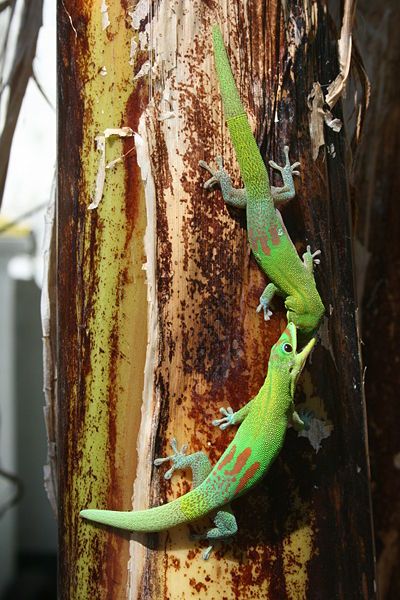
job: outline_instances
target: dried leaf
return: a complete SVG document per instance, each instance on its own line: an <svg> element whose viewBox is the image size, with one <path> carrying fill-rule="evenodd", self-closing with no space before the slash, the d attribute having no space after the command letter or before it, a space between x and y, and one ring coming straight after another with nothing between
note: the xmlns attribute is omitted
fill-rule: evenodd
<svg viewBox="0 0 400 600"><path fill-rule="evenodd" d="M328 87L328 92L326 98L326 102L330 108L333 108L344 92L350 69L352 50L352 30L355 8L355 0L345 0L344 13L342 22L341 33L338 45L340 71L336 78Z"/></svg>

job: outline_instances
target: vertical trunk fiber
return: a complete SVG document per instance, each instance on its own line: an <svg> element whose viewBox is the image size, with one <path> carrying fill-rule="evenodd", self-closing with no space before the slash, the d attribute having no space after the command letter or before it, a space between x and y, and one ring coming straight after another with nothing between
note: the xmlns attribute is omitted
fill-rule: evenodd
<svg viewBox="0 0 400 600"><path fill-rule="evenodd" d="M138 2L128 10L124 2L99 3L64 0L59 6L59 154L58 242L60 591L62 599L125 598L127 585L129 598L333 598L374 598L374 580L364 408L354 301L350 218L344 134L332 130L337 124L322 104L319 90L338 75L337 40L332 21L321 2L296 4L289 2ZM133 537L83 522L78 516L79 509L90 506L125 510L136 509L164 502L188 490L187 474L176 475L169 484L151 467L154 457L169 453L168 440L173 436L193 450L206 449L214 462L234 434L210 426L220 406L241 407L259 388L265 377L270 348L285 325L284 305L277 300L273 319L267 323L254 311L266 281L249 252L244 215L227 209L219 192L207 193L201 188L205 178L197 163L223 153L227 167L240 182L223 116L212 59L211 24L220 22L229 49L236 80L265 158L281 162L284 144L290 144L292 159L302 161L297 198L284 211L284 220L300 253L308 243L323 252L316 279L327 310L320 343L299 385L298 400L313 409L317 418L309 437L318 450L289 430L284 449L262 485L233 505L240 531L233 541L217 547L208 563L201 560L201 543L190 541L188 527L179 527L164 534ZM146 304L143 261L146 265L148 300ZM201 530L208 521L189 528Z"/></svg>

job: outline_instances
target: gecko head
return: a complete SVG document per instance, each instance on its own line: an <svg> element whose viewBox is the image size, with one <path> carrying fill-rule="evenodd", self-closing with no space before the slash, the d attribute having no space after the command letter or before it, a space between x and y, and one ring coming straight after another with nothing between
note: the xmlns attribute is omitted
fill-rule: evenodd
<svg viewBox="0 0 400 600"><path fill-rule="evenodd" d="M290 394L293 397L297 381L305 365L307 358L315 344L315 338L312 338L300 352L297 351L297 345L298 343L296 326L290 321L277 342L272 348L271 353L271 364L279 368L279 371L283 372L289 376L290 386Z"/></svg>

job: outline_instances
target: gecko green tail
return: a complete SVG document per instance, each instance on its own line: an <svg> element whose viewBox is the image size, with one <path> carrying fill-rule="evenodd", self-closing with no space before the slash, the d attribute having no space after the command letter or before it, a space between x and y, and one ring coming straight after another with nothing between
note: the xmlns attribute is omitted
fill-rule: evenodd
<svg viewBox="0 0 400 600"><path fill-rule="evenodd" d="M235 82L220 28L214 24L212 31L215 63L225 115L232 143L239 163L241 175L246 187L250 192L255 183L257 191L261 194L270 195L269 179L267 170L254 137Z"/></svg>
<svg viewBox="0 0 400 600"><path fill-rule="evenodd" d="M163 505L145 510L133 511L117 511L93 509L87 509L80 511L80 516L88 520L98 523L130 531L145 532L158 532L185 523L201 518L220 506L223 502L216 499L207 498L203 492L198 488L196 488L176 499Z"/></svg>
<svg viewBox="0 0 400 600"><path fill-rule="evenodd" d="M87 509L81 511L80 516L88 520L130 531L147 532L156 532L161 531L188 521L188 517L183 513L180 507L180 498L164 505L145 510L124 512L107 510Z"/></svg>
<svg viewBox="0 0 400 600"><path fill-rule="evenodd" d="M212 30L215 61L216 70L221 90L221 95L223 100L225 116L228 119L244 114L247 117L238 92L230 65L229 60L224 43L221 31L218 25L214 25Z"/></svg>

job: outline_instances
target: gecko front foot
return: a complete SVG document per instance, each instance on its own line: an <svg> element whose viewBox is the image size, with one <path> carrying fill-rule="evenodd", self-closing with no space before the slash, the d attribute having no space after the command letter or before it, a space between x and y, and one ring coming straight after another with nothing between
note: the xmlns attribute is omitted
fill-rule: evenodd
<svg viewBox="0 0 400 600"><path fill-rule="evenodd" d="M232 408L230 407L226 408L222 407L218 410L225 416L222 418L213 420L212 423L213 425L218 427L222 430L224 430L235 423L234 412Z"/></svg>
<svg viewBox="0 0 400 600"><path fill-rule="evenodd" d="M172 465L170 469L163 475L166 480L170 479L175 470L185 468L187 462L187 458L186 453L188 448L187 443L183 445L179 451L177 441L174 437L170 443L172 449L174 453L170 456L159 458L154 459L154 466L159 466L164 463L171 461Z"/></svg>
<svg viewBox="0 0 400 600"><path fill-rule="evenodd" d="M321 255L321 250L316 250L313 254L311 251L311 247L312 246L308 245L307 246L305 254L304 252L302 257L304 266L312 273L313 271L314 265L316 265L320 264L320 259L315 257Z"/></svg>
<svg viewBox="0 0 400 600"><path fill-rule="evenodd" d="M266 321L270 320L270 318L273 314L271 310L268 307L268 301L267 301L261 297L260 302L256 310L257 313L261 312L262 309L264 313L264 320Z"/></svg>
<svg viewBox="0 0 400 600"><path fill-rule="evenodd" d="M303 424L304 431L308 431L310 428L312 420L315 418L315 412L310 409L305 407L300 409L297 412L299 418Z"/></svg>
<svg viewBox="0 0 400 600"><path fill-rule="evenodd" d="M275 293L278 291L276 286L272 283L269 283L266 287L261 295L259 300L259 304L256 310L258 314L262 309L264 313L264 321L268 321L273 314L271 310L269 310L269 305Z"/></svg>

